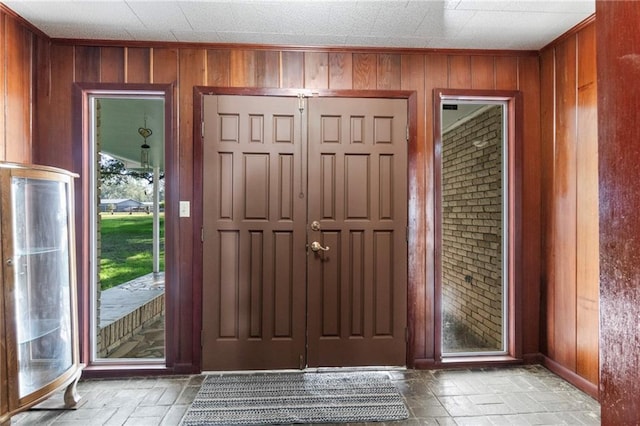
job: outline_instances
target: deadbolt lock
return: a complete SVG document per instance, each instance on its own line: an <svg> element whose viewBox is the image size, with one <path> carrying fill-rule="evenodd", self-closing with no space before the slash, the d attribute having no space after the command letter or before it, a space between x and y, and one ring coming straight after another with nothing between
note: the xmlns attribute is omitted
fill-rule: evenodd
<svg viewBox="0 0 640 426"><path fill-rule="evenodd" d="M319 231L321 228L320 222L316 221L313 221L310 225L311 230L315 231Z"/></svg>

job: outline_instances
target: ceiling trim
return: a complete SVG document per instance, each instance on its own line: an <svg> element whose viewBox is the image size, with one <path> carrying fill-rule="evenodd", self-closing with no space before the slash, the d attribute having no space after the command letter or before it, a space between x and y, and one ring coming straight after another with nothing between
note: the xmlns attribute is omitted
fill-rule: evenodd
<svg viewBox="0 0 640 426"><path fill-rule="evenodd" d="M538 56L540 52L536 50L458 49L414 48L388 47L337 46L309 46L287 45L275 45L228 43L206 43L159 41L138 41L75 39L49 38L54 43L63 45L78 46L118 47L153 48L189 48L219 50L249 50L272 51L326 52L373 53L420 54L446 54L451 55L462 54L467 55L472 51L474 55L483 56Z"/></svg>
<svg viewBox="0 0 640 426"><path fill-rule="evenodd" d="M540 53L541 52L547 49L552 48L560 44L570 37L572 37L585 28L596 21L596 17L595 13L594 13L555 39L540 49Z"/></svg>
<svg viewBox="0 0 640 426"><path fill-rule="evenodd" d="M23 26L28 30L34 33L35 35L51 40L51 38L46 34L31 23L15 12L7 6L0 1L0 12L5 14L10 17L16 20Z"/></svg>

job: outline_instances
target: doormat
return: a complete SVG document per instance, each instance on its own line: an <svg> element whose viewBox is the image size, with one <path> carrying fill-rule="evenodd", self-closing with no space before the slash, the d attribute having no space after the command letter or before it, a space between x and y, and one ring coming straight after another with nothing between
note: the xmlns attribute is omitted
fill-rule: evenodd
<svg viewBox="0 0 640 426"><path fill-rule="evenodd" d="M344 423L389 421L407 419L409 414L401 396L386 373L273 373L218 375L207 375L191 406L180 423L184 426L209 425L248 425L314 423Z"/></svg>

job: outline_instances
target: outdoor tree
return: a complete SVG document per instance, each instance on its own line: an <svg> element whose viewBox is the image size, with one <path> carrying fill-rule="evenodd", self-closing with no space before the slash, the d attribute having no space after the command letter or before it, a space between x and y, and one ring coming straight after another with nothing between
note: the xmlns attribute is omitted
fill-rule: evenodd
<svg viewBox="0 0 640 426"><path fill-rule="evenodd" d="M132 199L143 202L146 201L152 201L154 176L152 172L127 169L121 161L106 155L100 154L101 199ZM163 199L164 185L164 173L160 173L159 179L160 189L160 199Z"/></svg>
<svg viewBox="0 0 640 426"><path fill-rule="evenodd" d="M152 171L144 171L131 169L127 169L122 161L101 153L99 162L100 168L101 179L103 183L116 184L126 181L128 177L145 180L150 184L152 184L154 180L154 175ZM159 177L160 181L164 179L164 172L162 170Z"/></svg>

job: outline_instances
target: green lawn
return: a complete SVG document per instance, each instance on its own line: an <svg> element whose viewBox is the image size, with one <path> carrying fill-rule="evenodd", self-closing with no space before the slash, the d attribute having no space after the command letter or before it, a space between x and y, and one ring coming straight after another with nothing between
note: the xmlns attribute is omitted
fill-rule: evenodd
<svg viewBox="0 0 640 426"><path fill-rule="evenodd" d="M152 214L117 214L112 215L108 214L101 214L100 226L101 234L100 279L102 290L118 285L138 277L152 272L153 267L152 254ZM160 270L164 270L164 215L160 215Z"/></svg>

